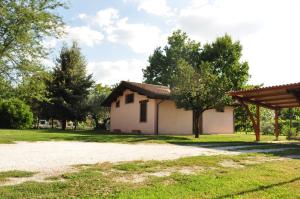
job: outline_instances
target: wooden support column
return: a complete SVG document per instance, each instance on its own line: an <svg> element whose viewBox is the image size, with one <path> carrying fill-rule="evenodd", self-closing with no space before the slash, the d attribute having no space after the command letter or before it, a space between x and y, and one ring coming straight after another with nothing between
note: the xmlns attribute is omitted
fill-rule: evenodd
<svg viewBox="0 0 300 199"><path fill-rule="evenodd" d="M256 105L256 126L255 131L256 141L260 141L260 106L258 105Z"/></svg>
<svg viewBox="0 0 300 199"><path fill-rule="evenodd" d="M280 131L279 128L279 124L278 119L279 111L277 108L275 111L274 121L275 119L275 124L274 133L276 137L276 140L278 140L279 135Z"/></svg>
<svg viewBox="0 0 300 199"><path fill-rule="evenodd" d="M256 139L256 141L260 141L260 109L259 105L256 105L256 117L254 117L254 116L251 112L248 105L243 101L244 100L239 99L238 100L246 110L247 113L250 118L250 119L252 123L253 129L255 133Z"/></svg>

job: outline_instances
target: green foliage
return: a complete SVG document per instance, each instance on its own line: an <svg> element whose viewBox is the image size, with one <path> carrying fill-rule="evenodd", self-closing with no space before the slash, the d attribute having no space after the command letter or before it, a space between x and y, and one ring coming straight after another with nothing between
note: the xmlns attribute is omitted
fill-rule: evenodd
<svg viewBox="0 0 300 199"><path fill-rule="evenodd" d="M247 81L249 77L248 71L249 67L247 62L241 61L242 53L242 47L239 41L233 41L229 35L226 34L222 37L218 37L215 41L210 44L204 45L203 49L200 55L200 60L204 62L210 62L213 66L213 72L222 78L226 78L230 80L228 86L228 90L236 90L240 89L244 86Z"/></svg>
<svg viewBox="0 0 300 199"><path fill-rule="evenodd" d="M107 86L103 86L102 84L96 84L94 88L94 89L91 90L87 103L89 107L89 112L93 119L95 124L95 128L97 129L101 127L100 126L99 121L101 121L103 123L105 119L107 119L109 116L109 108L105 107L102 107L101 104L111 92L111 88Z"/></svg>
<svg viewBox="0 0 300 199"><path fill-rule="evenodd" d="M7 99L11 98L14 94L13 92L13 88L10 83L10 82L7 81L7 80L0 76L0 100L3 99Z"/></svg>
<svg viewBox="0 0 300 199"><path fill-rule="evenodd" d="M57 0L1 0L0 5L0 76L7 79L14 80L19 80L19 77L28 75L35 72L35 64L31 64L46 56L47 52L43 44L43 39L53 36L58 37L61 32L63 24L61 17L60 17L52 11L65 5L62 2Z"/></svg>
<svg viewBox="0 0 300 199"><path fill-rule="evenodd" d="M231 90L239 89L245 84L248 79L248 63L240 61L242 54L242 48L239 42L233 42L230 36L226 35L218 38L213 43L207 44L200 51L200 43L196 44L197 50L191 51L187 51L193 53L184 55L189 55L193 54L193 56L187 56L181 57L180 51L174 51L175 53L170 55L170 59L177 62L176 64L172 64L173 69L170 74L166 73L164 70L170 71L163 65L157 70L168 76L164 77L170 82L173 98L174 98L178 107L194 111L194 126L196 138L200 129L201 132L202 124L202 113L206 110L224 106L231 103L231 98L225 93ZM179 42L176 49L196 49L191 47L191 46L195 47L196 42L192 42L187 38L186 34L179 35L182 39L179 41L190 41L188 42ZM148 67L144 73L150 71L151 67ZM185 47L186 43L188 44L189 48ZM173 36L168 39L175 37Z"/></svg>
<svg viewBox="0 0 300 199"><path fill-rule="evenodd" d="M86 62L84 57L81 53L80 49L75 41L70 48L68 46L64 45L57 60L57 64L54 70L53 74L52 81L48 83L48 89L50 96L50 101L52 105L51 109L52 109L54 118L62 120L65 122L66 120L70 120L74 121L76 126L77 121L81 121L84 120L88 112L88 108L86 100L90 89L94 82L92 80L92 76L86 74Z"/></svg>
<svg viewBox="0 0 300 199"><path fill-rule="evenodd" d="M150 65L143 71L145 83L156 84L161 85L172 86L171 78L173 74L177 72L178 66L178 61L183 60L192 65L192 66L197 65L199 56L200 47L200 43L194 41L188 38L188 35L180 30L176 30L168 39L168 44L164 48L160 47L156 48L153 53L149 58Z"/></svg>
<svg viewBox="0 0 300 199"><path fill-rule="evenodd" d="M50 73L46 71L42 68L38 69L33 75L24 77L20 83L14 90L15 95L20 99L30 106L35 118L40 117L38 118L43 117L44 113L45 104L49 102L48 94L47 89L46 82L50 80Z"/></svg>
<svg viewBox="0 0 300 199"><path fill-rule="evenodd" d="M18 99L10 99L8 100L2 100L0 103L0 128L16 128L18 129L27 128L31 127L33 119L33 115L31 111L29 106L27 105L22 101Z"/></svg>
<svg viewBox="0 0 300 199"><path fill-rule="evenodd" d="M184 61L179 62L179 68L178 73L173 76L172 80L174 85L175 85L172 89L172 97L176 100L176 105L180 108L184 108L188 110L197 110L201 112L215 107L223 103L227 97L225 94L227 81L224 79L219 78L212 72L213 68L209 63L202 64L197 71L190 65Z"/></svg>

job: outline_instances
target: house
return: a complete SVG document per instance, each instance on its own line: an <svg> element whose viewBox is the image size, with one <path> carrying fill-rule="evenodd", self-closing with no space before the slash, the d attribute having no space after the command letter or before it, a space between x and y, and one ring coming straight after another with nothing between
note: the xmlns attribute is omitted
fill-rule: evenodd
<svg viewBox="0 0 300 199"><path fill-rule="evenodd" d="M136 133L149 134L165 134L188 135L193 134L193 111L180 108L177 108L175 102L170 97L170 89L165 86L131 82L126 81L122 81L105 100L102 104L102 106L110 107L110 130L114 132ZM213 109L203 112L203 132L206 134L229 134L234 132L234 126L233 107L227 106L220 110Z"/></svg>

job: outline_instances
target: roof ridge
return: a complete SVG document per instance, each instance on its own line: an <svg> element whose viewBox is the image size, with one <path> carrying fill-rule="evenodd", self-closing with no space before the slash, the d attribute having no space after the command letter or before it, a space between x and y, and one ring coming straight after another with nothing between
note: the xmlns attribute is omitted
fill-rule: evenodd
<svg viewBox="0 0 300 199"><path fill-rule="evenodd" d="M148 85L153 86L166 88L171 89L167 86L155 84L144 83L138 82L127 81L123 81L121 82L132 83L146 85Z"/></svg>

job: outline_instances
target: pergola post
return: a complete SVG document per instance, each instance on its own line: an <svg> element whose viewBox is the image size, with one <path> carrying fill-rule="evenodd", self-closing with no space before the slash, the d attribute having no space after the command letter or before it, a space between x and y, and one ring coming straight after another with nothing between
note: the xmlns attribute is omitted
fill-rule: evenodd
<svg viewBox="0 0 300 199"><path fill-rule="evenodd" d="M246 104L243 100L239 99L238 100L246 110L247 113L250 118L250 119L252 123L253 129L255 133L256 139L256 141L260 141L260 109L259 105L256 105L256 117L254 117L254 116L251 112L249 108L248 104Z"/></svg>
<svg viewBox="0 0 300 199"><path fill-rule="evenodd" d="M276 140L278 140L279 134L280 133L279 126L278 118L279 114L279 110L277 108L275 111L274 121L275 119L275 124L274 133L276 137Z"/></svg>
<svg viewBox="0 0 300 199"><path fill-rule="evenodd" d="M255 129L256 141L260 141L260 106L258 105L256 105L256 125Z"/></svg>

